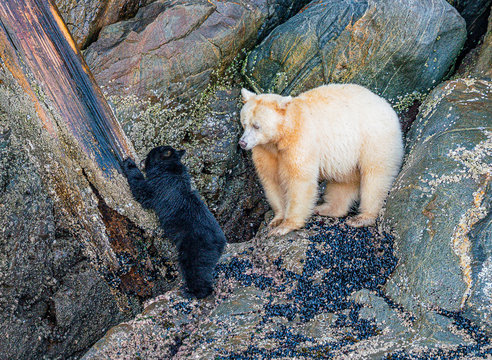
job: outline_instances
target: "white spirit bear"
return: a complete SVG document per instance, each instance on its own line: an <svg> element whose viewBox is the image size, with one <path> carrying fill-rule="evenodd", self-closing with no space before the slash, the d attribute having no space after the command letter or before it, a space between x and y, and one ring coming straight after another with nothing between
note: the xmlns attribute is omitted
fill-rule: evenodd
<svg viewBox="0 0 492 360"><path fill-rule="evenodd" d="M346 216L355 200L360 200L359 214L347 220L348 225L357 227L373 225L402 162L403 150L402 133L397 115L388 102L362 86L351 84L333 84L316 88L294 97L271 94L256 95L246 89L242 90L244 106L241 111L241 121L244 131L239 143L244 150L252 150L255 167L275 216L269 225L271 235L282 235L302 227L313 211L320 215L334 217ZM328 180L323 204L316 206L318 180Z"/></svg>

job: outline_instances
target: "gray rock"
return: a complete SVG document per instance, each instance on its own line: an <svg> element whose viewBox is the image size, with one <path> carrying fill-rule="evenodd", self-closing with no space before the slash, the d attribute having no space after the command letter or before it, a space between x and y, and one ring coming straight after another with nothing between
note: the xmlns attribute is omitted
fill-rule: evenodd
<svg viewBox="0 0 492 360"><path fill-rule="evenodd" d="M457 72L456 76L463 77L469 76L492 79L492 12L488 20L488 26L487 31L484 36L483 41L480 45L470 51L464 58Z"/></svg>
<svg viewBox="0 0 492 360"><path fill-rule="evenodd" d="M83 222L92 217L92 225L97 229L97 213L88 206L78 220L71 216L61 201L55 194L53 178L61 175L56 164L45 161L47 157L56 158L57 154L46 141L46 134L36 126L36 113L30 99L3 70L0 74L2 85L0 89L0 224L0 320L0 339L1 357L7 359L27 359L49 357L69 356L86 349L105 331L132 314L121 311L107 284L90 260L84 248L89 235L84 230ZM59 190L68 184L59 180ZM70 291L77 297L67 297ZM75 190L71 195L77 197ZM87 202L92 202L89 196Z"/></svg>
<svg viewBox="0 0 492 360"><path fill-rule="evenodd" d="M171 2L160 0L141 8L134 18L105 27L101 32L97 41L89 46L85 53L86 59L98 82L110 95L136 95L143 100L150 98L167 101L171 98L191 99L205 89L213 77L213 72L222 72L241 51L251 48L257 39L296 10L305 1L279 0L260 0L220 1L214 2L203 0L191 2L182 0Z"/></svg>
<svg viewBox="0 0 492 360"><path fill-rule="evenodd" d="M397 253L400 260L397 268L386 286L386 292L393 300L409 309L428 308L439 308L453 312L463 311L468 318L474 320L490 333L491 324L492 295L489 290L492 284L490 229L490 184L492 169L492 130L490 119L492 108L492 83L486 80L472 79L457 79L442 84L430 94L420 109L419 116L408 133L404 165L388 198L384 217L386 223L394 227L397 234L396 243Z"/></svg>
<svg viewBox="0 0 492 360"><path fill-rule="evenodd" d="M244 73L253 88L259 92L271 92L283 94L296 94L319 85L332 82L352 82L366 86L388 99L393 100L415 92L426 92L440 81L453 63L466 38L465 23L455 9L443 0L409 1L324 0L313 1L292 18L278 27L258 46L249 54Z"/></svg>

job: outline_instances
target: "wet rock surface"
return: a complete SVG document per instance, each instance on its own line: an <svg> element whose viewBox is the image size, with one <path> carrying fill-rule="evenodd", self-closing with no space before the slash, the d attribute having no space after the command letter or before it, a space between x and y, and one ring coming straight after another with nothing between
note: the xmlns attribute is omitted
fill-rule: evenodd
<svg viewBox="0 0 492 360"><path fill-rule="evenodd" d="M393 248L393 239L390 235L378 233L375 229L356 229L346 226L343 221L316 217L303 229L280 238L268 238L264 229L254 240L239 244L230 244L217 270L216 295L200 302L183 298L180 291L173 291L149 302L144 312L135 319L111 329L82 359L131 359L137 356L148 359L171 358L205 359L312 358L416 359L439 358L486 358L492 351L489 339L479 330L457 316L429 311L418 316L407 312L389 300L381 290L397 262Z"/></svg>
<svg viewBox="0 0 492 360"><path fill-rule="evenodd" d="M466 37L465 23L455 9L443 0L409 1L322 0L311 2L296 15L278 27L259 45L249 54L244 73L253 88L259 92L272 92L286 95L299 93L325 83L336 82L353 82L366 86L386 98L394 100L414 92L426 92L441 80L455 60Z"/></svg>
<svg viewBox="0 0 492 360"><path fill-rule="evenodd" d="M478 46L467 53L457 71L456 77L463 77L470 76L482 78L492 79L492 13L489 17L487 30L482 41Z"/></svg>
<svg viewBox="0 0 492 360"><path fill-rule="evenodd" d="M430 94L421 107L420 114L407 135L406 156L404 165L389 196L384 217L398 235L395 241L400 263L384 288L388 296L408 309L427 308L438 308L450 312L458 313L480 325L490 334L492 301L490 290L492 283L491 260L492 248L490 240L490 184L492 172L492 130L490 119L492 108L492 84L489 80L471 79L458 79L443 83Z"/></svg>

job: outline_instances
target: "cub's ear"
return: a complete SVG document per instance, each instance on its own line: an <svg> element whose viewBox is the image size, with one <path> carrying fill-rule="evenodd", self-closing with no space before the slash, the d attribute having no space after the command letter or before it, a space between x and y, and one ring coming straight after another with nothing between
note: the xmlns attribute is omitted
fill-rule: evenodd
<svg viewBox="0 0 492 360"><path fill-rule="evenodd" d="M241 91L242 99L243 103L247 102L249 100L256 95L252 92L244 88L243 87Z"/></svg>

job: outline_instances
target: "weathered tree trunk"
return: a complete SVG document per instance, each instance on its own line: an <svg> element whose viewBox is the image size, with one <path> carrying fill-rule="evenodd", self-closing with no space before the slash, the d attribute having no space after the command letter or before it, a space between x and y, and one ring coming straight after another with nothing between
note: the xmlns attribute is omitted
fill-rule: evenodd
<svg viewBox="0 0 492 360"><path fill-rule="evenodd" d="M2 355L9 359L67 356L79 354L101 336L108 327L126 318L139 309L143 300L167 288L174 275L166 276L168 263L159 254L159 246L167 248L166 242L148 245L156 225L154 218L142 210L132 198L124 178L120 173L119 160L135 153L100 91L55 6L48 0L9 0L0 2L0 347Z"/></svg>
<svg viewBox="0 0 492 360"><path fill-rule="evenodd" d="M2 58L6 59L5 64L27 92L35 99L30 82L26 75L26 70L31 72L36 83L40 84L68 130L77 140L82 149L90 156L94 157L99 167L107 172L111 169L118 168L117 160L132 154L131 147L100 91L56 8L49 0L10 0L0 3ZM48 118L40 106L39 114L45 128L54 136L59 136L61 129Z"/></svg>

